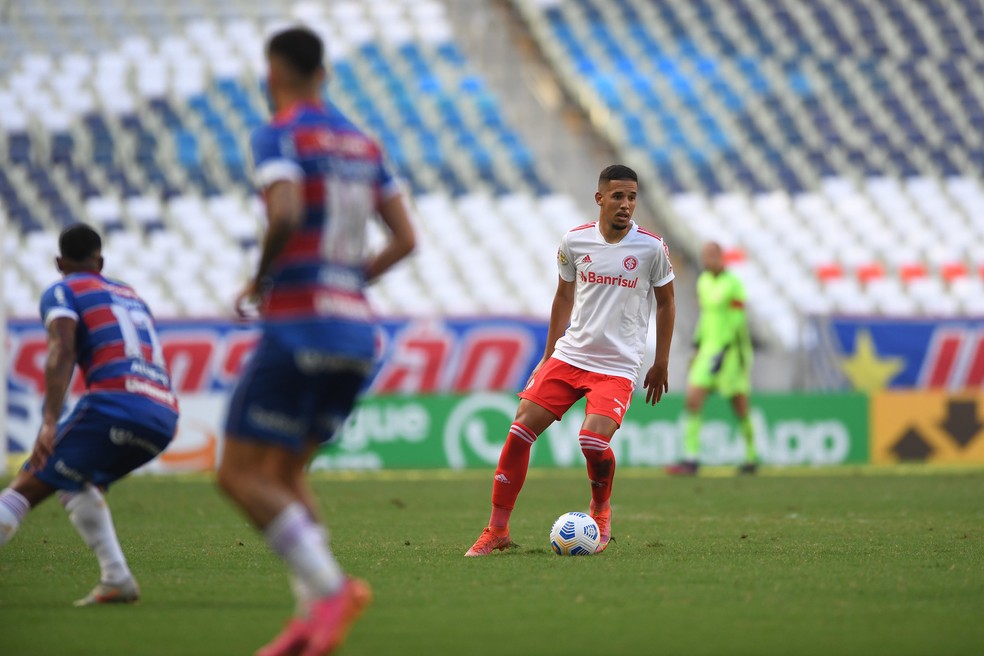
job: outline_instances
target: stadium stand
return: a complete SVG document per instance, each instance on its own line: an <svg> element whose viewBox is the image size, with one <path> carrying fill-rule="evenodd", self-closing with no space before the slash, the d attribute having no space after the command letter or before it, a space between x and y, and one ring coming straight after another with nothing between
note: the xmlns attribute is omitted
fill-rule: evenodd
<svg viewBox="0 0 984 656"><path fill-rule="evenodd" d="M674 237L695 255L702 241L713 238L726 244L733 268L747 281L753 317L781 343L794 348L801 342L801 316L820 313L947 316L984 313L984 260L979 247L984 240L984 8L978 0L907 2L896 0L711 1L705 0L513 0L545 55L553 63L567 88L627 162L652 173L649 180L664 191L664 211Z"/></svg>
<svg viewBox="0 0 984 656"><path fill-rule="evenodd" d="M4 238L5 303L13 316L35 316L38 292L55 277L51 265L57 231L75 220L88 220L107 235L108 274L135 284L161 316L225 316L256 255L261 213L247 176L248 134L266 115L262 83L264 36L275 29L300 20L322 34L329 45L333 71L328 97L379 139L414 200L421 240L417 257L372 289L374 304L383 315L546 314L555 288L553 253L562 232L585 220L569 197L556 194L540 179L532 154L503 118L498 101L458 48L442 3L431 0L356 1L283 3L245 0L152 2L55 0L44 3L14 2L0 30L0 207L10 226Z"/></svg>

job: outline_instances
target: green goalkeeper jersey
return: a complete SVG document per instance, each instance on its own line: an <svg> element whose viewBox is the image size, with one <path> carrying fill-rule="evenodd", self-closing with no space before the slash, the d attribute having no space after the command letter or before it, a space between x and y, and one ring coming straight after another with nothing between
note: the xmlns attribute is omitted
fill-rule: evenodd
<svg viewBox="0 0 984 656"><path fill-rule="evenodd" d="M745 360L749 362L752 354L752 346L745 311L745 289L739 278L725 269L718 276L707 270L700 274L697 284L697 292L700 314L693 341L700 351L717 353L729 347L737 348Z"/></svg>

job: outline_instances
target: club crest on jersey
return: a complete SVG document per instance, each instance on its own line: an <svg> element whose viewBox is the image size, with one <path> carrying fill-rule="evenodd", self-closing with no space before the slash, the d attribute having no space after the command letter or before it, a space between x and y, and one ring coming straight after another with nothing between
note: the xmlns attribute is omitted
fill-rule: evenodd
<svg viewBox="0 0 984 656"><path fill-rule="evenodd" d="M622 261L623 268L627 271L632 271L637 268L638 264L637 258L633 256L628 256Z"/></svg>
<svg viewBox="0 0 984 656"><path fill-rule="evenodd" d="M565 253L560 249L558 249L557 256L558 261L563 265L567 266L569 262Z"/></svg>

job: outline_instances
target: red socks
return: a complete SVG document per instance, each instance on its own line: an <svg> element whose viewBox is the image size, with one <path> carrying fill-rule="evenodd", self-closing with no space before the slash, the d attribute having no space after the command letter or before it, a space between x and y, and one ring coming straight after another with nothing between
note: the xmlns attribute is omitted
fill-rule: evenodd
<svg viewBox="0 0 984 656"><path fill-rule="evenodd" d="M530 457L530 449L537 437L530 429L519 423L513 423L505 444L501 452L493 483L492 510L489 525L496 532L507 533L510 516L526 478ZM587 461L587 469L592 489L592 507L600 509L608 508L615 470L615 456L609 445L610 437L582 429L579 438L581 449Z"/></svg>
<svg viewBox="0 0 984 656"><path fill-rule="evenodd" d="M489 524L495 531L507 532L509 518L526 478L530 457L530 450L537 437L529 428L519 423L513 423L504 446L501 452L493 483L492 502L493 508Z"/></svg>
<svg viewBox="0 0 984 656"><path fill-rule="evenodd" d="M580 445L587 462L587 470L591 484L593 505L600 508L607 507L612 491L612 487L615 470L615 456L609 445L610 438L601 434L582 429L579 438Z"/></svg>

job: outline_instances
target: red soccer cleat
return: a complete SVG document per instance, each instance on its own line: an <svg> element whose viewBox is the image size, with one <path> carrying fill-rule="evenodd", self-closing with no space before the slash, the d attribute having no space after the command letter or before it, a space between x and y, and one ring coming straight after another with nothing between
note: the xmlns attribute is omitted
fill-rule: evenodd
<svg viewBox="0 0 984 656"><path fill-rule="evenodd" d="M668 475L675 476L696 476L698 472L699 466L697 462L693 461L684 461L677 464L667 466L665 470Z"/></svg>
<svg viewBox="0 0 984 656"><path fill-rule="evenodd" d="M478 539L470 549L466 552L465 556L469 557L486 556L497 550L501 551L515 546L509 536L508 530L504 533L497 532L491 527L486 527Z"/></svg>
<svg viewBox="0 0 984 656"><path fill-rule="evenodd" d="M596 510L594 502L589 505L589 513L599 527L600 541L595 553L601 553L606 549L611 539L611 516L612 512L610 506L607 510L601 511Z"/></svg>

